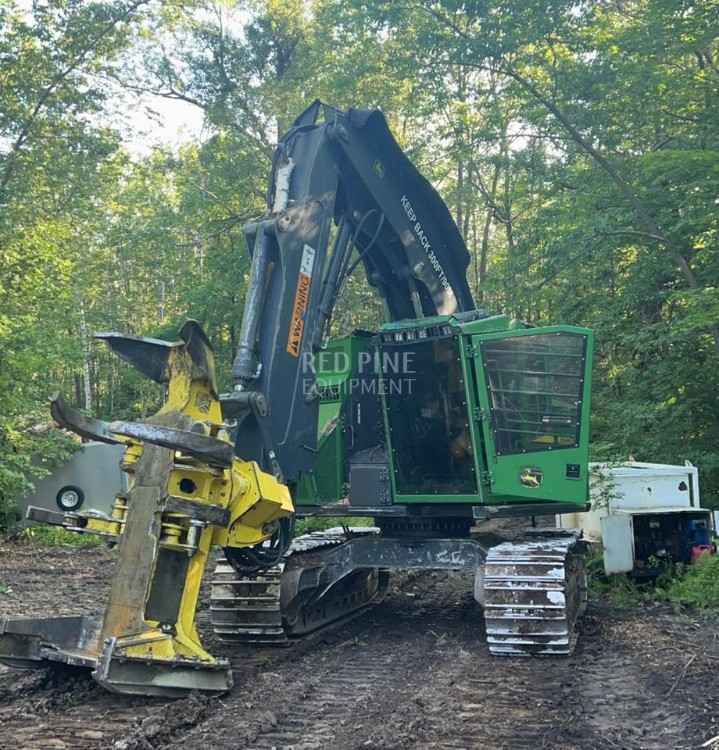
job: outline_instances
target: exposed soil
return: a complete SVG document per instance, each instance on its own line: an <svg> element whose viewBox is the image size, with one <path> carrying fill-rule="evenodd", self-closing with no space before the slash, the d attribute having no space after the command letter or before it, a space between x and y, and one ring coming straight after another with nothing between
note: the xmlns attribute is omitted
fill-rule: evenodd
<svg viewBox="0 0 719 750"><path fill-rule="evenodd" d="M594 603L584 618L578 651L570 659L499 659L488 656L478 606L473 602L469 577L449 574L397 575L386 600L366 614L326 635L294 648L273 650L234 649L216 642L207 632L206 610L200 611L200 627L212 652L232 658L236 688L223 698L191 697L175 701L117 696L104 691L83 672L19 672L0 667L0 749L157 750L171 748L214 750L336 748L340 749L483 748L679 750L698 747L719 733L719 681L715 676L719 665L718 618L677 615L664 607L622 612ZM100 612L113 568L113 553L103 549L51 549L5 543L0 552L0 616Z"/></svg>

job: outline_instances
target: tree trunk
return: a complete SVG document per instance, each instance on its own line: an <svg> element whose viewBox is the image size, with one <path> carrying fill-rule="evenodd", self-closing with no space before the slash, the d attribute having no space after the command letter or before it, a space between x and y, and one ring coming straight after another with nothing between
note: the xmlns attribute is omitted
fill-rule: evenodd
<svg viewBox="0 0 719 750"><path fill-rule="evenodd" d="M88 411L92 411L93 407L93 400L91 378L91 353L85 315L84 306L81 306L80 311L81 316L80 321L80 332L83 349L83 388L84 398L83 402L84 408Z"/></svg>

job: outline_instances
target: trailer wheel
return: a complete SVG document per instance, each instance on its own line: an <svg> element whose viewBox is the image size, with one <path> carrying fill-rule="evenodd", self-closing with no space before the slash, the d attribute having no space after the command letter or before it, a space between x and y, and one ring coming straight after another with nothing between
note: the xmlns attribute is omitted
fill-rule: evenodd
<svg viewBox="0 0 719 750"><path fill-rule="evenodd" d="M75 486L65 486L60 489L56 496L56 505L63 511L74 511L79 509L82 505L84 501L84 492L79 488Z"/></svg>

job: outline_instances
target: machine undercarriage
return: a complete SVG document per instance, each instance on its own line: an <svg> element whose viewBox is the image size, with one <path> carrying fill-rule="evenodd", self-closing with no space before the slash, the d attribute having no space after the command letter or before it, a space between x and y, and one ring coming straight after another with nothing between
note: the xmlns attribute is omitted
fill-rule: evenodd
<svg viewBox="0 0 719 750"><path fill-rule="evenodd" d="M393 538L382 535L379 528L337 528L296 537L280 564L260 573L246 573L221 559L212 578L211 619L213 630L222 640L249 644L286 645L320 629L343 621L382 599L392 570L462 571L475 575L474 596L483 609L489 651L495 655L569 655L576 643L575 624L586 606L586 579L583 562L583 544L576 533L532 528L511 541L498 541L494 534L460 538Z"/></svg>

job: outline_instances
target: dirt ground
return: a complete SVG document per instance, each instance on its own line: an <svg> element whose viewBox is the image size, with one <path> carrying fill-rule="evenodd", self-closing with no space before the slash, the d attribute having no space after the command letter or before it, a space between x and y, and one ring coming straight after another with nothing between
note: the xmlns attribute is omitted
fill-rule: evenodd
<svg viewBox="0 0 719 750"><path fill-rule="evenodd" d="M570 659L498 659L489 657L481 624L481 612L471 597L471 581L466 576L447 574L397 575L385 601L353 621L316 640L291 649L265 650L233 649L215 642L207 632L207 610L201 610L199 620L211 651L230 657L235 668L235 689L221 698L192 697L174 701L116 696L103 691L83 672L13 671L0 666L0 748L19 750L157 750L164 748L216 750L405 749L578 749L679 750L698 747L719 734L719 646L717 617L689 617L661 607L621 612L594 602L584 619L579 647ZM113 553L103 549L52 549L5 542L0 548L0 616L100 612L113 568Z"/></svg>

